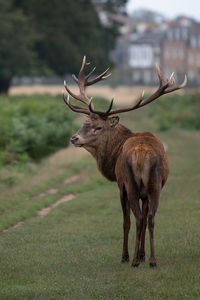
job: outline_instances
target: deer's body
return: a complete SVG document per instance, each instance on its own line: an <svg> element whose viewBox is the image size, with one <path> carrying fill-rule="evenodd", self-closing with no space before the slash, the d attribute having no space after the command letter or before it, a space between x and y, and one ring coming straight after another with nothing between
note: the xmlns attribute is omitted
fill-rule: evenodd
<svg viewBox="0 0 200 300"><path fill-rule="evenodd" d="M130 210L132 210L136 220L136 243L132 266L137 267L139 263L145 259L145 239L146 227L148 223L150 242L150 267L156 267L156 261L154 251L154 218L158 205L160 193L167 179L169 172L169 166L167 157L162 143L156 136L148 132L140 133L133 133L124 126L119 123L119 116L110 117L113 114L136 109L149 103L164 94L183 87L186 83L186 79L182 85L176 86L172 74L169 80L164 84L158 67L157 70L160 83L160 87L154 94L145 100L143 100L143 94L139 102L130 107L111 110L113 99L109 108L106 112L98 111L94 110L91 100L85 94L85 87L106 78L110 75L104 75L109 71L107 70L96 78L92 80L88 81L94 69L85 77L84 72L85 68L88 64L84 56L82 67L78 78L72 76L79 85L80 95L73 94L65 84L66 89L71 96L88 105L89 109L72 105L68 100L63 99L69 107L74 111L89 115L86 121L76 134L71 138L71 142L78 147L83 147L92 154L96 160L98 168L103 175L110 181L117 181L120 192L120 196L124 223L123 221L124 234L122 258L122 262L129 262L128 243L128 237L130 226ZM142 203L142 208L140 208L140 199Z"/></svg>

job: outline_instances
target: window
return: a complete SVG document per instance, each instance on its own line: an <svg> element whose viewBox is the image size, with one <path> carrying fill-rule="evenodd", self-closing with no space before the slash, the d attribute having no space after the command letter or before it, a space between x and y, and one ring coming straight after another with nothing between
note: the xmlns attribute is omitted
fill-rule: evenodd
<svg viewBox="0 0 200 300"><path fill-rule="evenodd" d="M170 55L169 48L165 48L164 51L164 56L166 59L170 58Z"/></svg>
<svg viewBox="0 0 200 300"><path fill-rule="evenodd" d="M178 28L176 28L175 31L175 39L179 40L180 38L180 32Z"/></svg>
<svg viewBox="0 0 200 300"><path fill-rule="evenodd" d="M176 60L177 54L177 50L175 46L172 50L174 60L175 58Z"/></svg>
<svg viewBox="0 0 200 300"><path fill-rule="evenodd" d="M149 70L145 70L144 75L144 82L146 83L150 83L151 81L151 71Z"/></svg>
<svg viewBox="0 0 200 300"><path fill-rule="evenodd" d="M189 70L188 73L188 75L189 79L193 80L195 78L195 74L193 70Z"/></svg>
<svg viewBox="0 0 200 300"><path fill-rule="evenodd" d="M131 67L137 67L141 68L148 67L152 65L153 55L153 50L151 46L150 45L142 44L140 45L134 45L130 46L130 62L129 62Z"/></svg>
<svg viewBox="0 0 200 300"><path fill-rule="evenodd" d="M185 40L187 40L188 36L188 32L186 28L183 28L182 31L182 38Z"/></svg>
<svg viewBox="0 0 200 300"><path fill-rule="evenodd" d="M200 54L197 54L196 59L196 63L199 68L200 66Z"/></svg>
<svg viewBox="0 0 200 300"><path fill-rule="evenodd" d="M184 49L180 47L179 50L179 57L180 59L184 59Z"/></svg>
<svg viewBox="0 0 200 300"><path fill-rule="evenodd" d="M173 40L173 31L171 30L170 29L167 33L167 37L169 40Z"/></svg>
<svg viewBox="0 0 200 300"><path fill-rule="evenodd" d="M160 52L160 47L158 46L157 45L154 49L154 53L157 54L161 53Z"/></svg>
<svg viewBox="0 0 200 300"><path fill-rule="evenodd" d="M194 63L194 58L193 54L190 53L188 56L188 63L189 65L193 65Z"/></svg>
<svg viewBox="0 0 200 300"><path fill-rule="evenodd" d="M139 70L134 70L133 73L133 81L136 82L140 81L141 79L141 75Z"/></svg>
<svg viewBox="0 0 200 300"><path fill-rule="evenodd" d="M192 36L190 40L191 46L192 48L196 48L197 44L197 41L195 36Z"/></svg>

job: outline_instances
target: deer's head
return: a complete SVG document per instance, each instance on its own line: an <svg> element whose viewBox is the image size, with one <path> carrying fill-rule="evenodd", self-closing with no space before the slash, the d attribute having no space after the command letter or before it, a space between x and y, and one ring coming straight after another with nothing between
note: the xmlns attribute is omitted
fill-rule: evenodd
<svg viewBox="0 0 200 300"><path fill-rule="evenodd" d="M112 99L109 107L107 111L95 110L92 101L92 99L87 96L85 91L86 87L96 83L96 82L104 80L111 76L111 73L107 75L109 68L105 70L102 74L94 78L89 80L89 79L94 72L96 68L95 66L86 76L85 73L85 69L90 63L86 61L86 57L84 56L81 68L79 73L78 78L73 74L72 76L75 81L78 85L79 89L79 94L77 95L72 92L64 81L64 86L68 93L68 98L66 99L63 91L63 99L69 108L75 112L82 113L88 116L88 118L83 125L76 134L72 136L71 141L75 146L84 147L86 148L91 147L98 147L99 144L105 140L108 136L112 136L113 131L117 125L119 121L119 117L114 115L125 112L137 109L148 104L163 95L182 88L186 85L187 81L186 75L184 81L181 85L175 85L174 73L172 73L169 79L163 80L159 67L156 64L156 69L160 83L158 89L148 98L144 99L144 90L138 102L131 106L127 107L112 109L114 99ZM75 99L84 103L87 107L78 106L71 104L70 101L69 95Z"/></svg>
<svg viewBox="0 0 200 300"><path fill-rule="evenodd" d="M109 136L112 136L113 131L118 123L119 122L119 118L118 116L103 118L97 114L93 113L91 113L88 117L88 118L84 123L82 127L80 128L76 134L72 136L71 141L75 146L92 147L96 148L100 142L101 144L105 141L106 141Z"/></svg>

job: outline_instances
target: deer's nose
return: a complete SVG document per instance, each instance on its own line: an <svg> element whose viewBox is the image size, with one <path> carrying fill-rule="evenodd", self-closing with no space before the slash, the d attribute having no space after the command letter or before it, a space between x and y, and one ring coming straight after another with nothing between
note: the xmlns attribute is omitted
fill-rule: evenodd
<svg viewBox="0 0 200 300"><path fill-rule="evenodd" d="M78 139L79 138L75 135L73 136L72 136L70 140L73 145Z"/></svg>

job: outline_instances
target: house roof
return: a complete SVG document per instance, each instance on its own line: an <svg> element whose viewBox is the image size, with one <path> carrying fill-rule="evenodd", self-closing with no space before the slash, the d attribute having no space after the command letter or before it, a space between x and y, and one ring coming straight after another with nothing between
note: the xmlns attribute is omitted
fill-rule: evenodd
<svg viewBox="0 0 200 300"><path fill-rule="evenodd" d="M164 37L164 32L160 31L145 31L147 32L140 33L134 36L133 40L132 41L133 43L142 44L160 44L162 41Z"/></svg>

